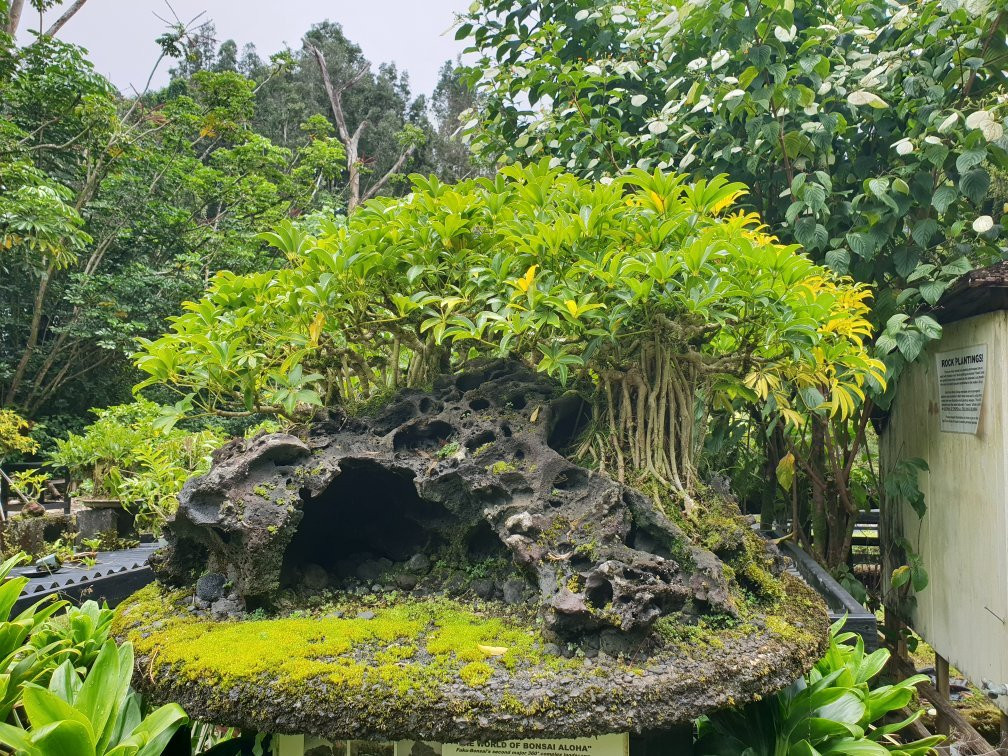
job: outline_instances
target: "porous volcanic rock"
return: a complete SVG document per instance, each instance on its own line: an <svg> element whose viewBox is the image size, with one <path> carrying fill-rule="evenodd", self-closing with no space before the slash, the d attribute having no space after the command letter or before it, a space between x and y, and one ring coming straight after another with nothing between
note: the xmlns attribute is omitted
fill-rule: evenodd
<svg viewBox="0 0 1008 756"><path fill-rule="evenodd" d="M121 606L115 634L136 644L140 687L156 701L178 700L198 719L271 732L301 732L331 737L465 741L527 735L562 737L669 728L715 708L757 699L791 682L811 665L824 648L826 609L809 589L780 571L781 563L732 506L709 506L701 519L681 518L687 533L668 517L663 503L572 462L561 454L585 428L592 410L584 401L514 362L484 361L457 375L438 379L431 391L401 390L372 414L330 410L303 436L272 434L232 442L217 452L210 472L185 484L177 514L165 529L169 545L153 562L159 583Z"/></svg>
<svg viewBox="0 0 1008 756"><path fill-rule="evenodd" d="M352 577L370 588L411 584L389 573L415 572L433 556L448 554L467 564L498 557L500 594L511 605L535 596L547 633L569 641L610 628L640 637L659 616L675 613L736 614L719 558L692 543L650 498L635 490L570 462L557 451L582 427L591 412L576 396L559 394L555 385L516 363L493 361L437 383L432 392L402 391L373 417L334 416L316 425L306 441L284 433L233 442L216 453L212 470L185 485L176 517L166 531L172 548L156 565L166 582L187 585L201 571L223 575L247 609L272 606L284 586L324 582L320 570L331 572L334 586ZM459 593L466 576L455 574L439 581L416 581L421 591Z"/></svg>

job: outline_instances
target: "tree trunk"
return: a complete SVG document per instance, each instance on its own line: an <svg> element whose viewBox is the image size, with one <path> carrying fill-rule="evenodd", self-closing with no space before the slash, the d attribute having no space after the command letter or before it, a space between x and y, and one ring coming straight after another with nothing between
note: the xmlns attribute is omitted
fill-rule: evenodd
<svg viewBox="0 0 1008 756"><path fill-rule="evenodd" d="M691 355L677 354L659 335L654 340L642 343L634 364L603 372L599 377L598 396L595 405L596 423L599 433L582 446L582 453L595 458L601 471L607 471L621 481L646 478L684 494L687 507L693 504L688 494L695 480L695 421L701 372L698 361Z"/></svg>
<svg viewBox="0 0 1008 756"><path fill-rule="evenodd" d="M5 30L11 37L15 36L19 26L25 0L11 0Z"/></svg>
<svg viewBox="0 0 1008 756"><path fill-rule="evenodd" d="M88 0L77 0L46 30L45 35L53 38L59 31L83 6Z"/></svg>
<svg viewBox="0 0 1008 756"><path fill-rule="evenodd" d="M29 362L33 354L39 338L44 301L54 268L51 264L43 273L34 299L32 319L29 330L28 338L21 357L13 375L3 405L10 406L15 405Z"/></svg>
<svg viewBox="0 0 1008 756"><path fill-rule="evenodd" d="M827 490L824 458L825 430L822 420L813 414L811 427L812 437L809 453L810 472L809 476L812 495L812 535L815 553L821 562L826 560L828 539L830 530L827 506Z"/></svg>

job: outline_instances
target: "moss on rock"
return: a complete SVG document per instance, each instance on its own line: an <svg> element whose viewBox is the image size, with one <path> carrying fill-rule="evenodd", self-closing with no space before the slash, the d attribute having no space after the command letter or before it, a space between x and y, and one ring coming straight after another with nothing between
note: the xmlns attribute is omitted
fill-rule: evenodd
<svg viewBox="0 0 1008 756"><path fill-rule="evenodd" d="M448 741L509 736L513 734L567 736L672 727L712 709L753 700L789 683L819 656L828 621L816 597L803 585L787 577L788 599L774 603L771 614L677 625L674 617L663 618L641 648L622 655L563 656L541 635L534 612L493 602L431 598L394 602L383 596L350 597L309 612L234 620L214 620L193 611L191 593L153 584L120 605L113 630L118 637L131 640L136 650L137 686L156 701L178 700L194 718L272 732L302 732L337 738L383 738L418 737Z"/></svg>

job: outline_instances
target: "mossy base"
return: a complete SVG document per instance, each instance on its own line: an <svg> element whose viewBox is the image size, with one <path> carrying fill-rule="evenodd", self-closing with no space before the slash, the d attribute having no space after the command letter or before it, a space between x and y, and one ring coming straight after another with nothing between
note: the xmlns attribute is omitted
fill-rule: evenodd
<svg viewBox="0 0 1008 756"><path fill-rule="evenodd" d="M150 585L119 606L115 632L135 643L138 687L155 702L178 701L195 719L275 733L307 733L335 739L421 739L452 742L522 736L565 737L671 729L714 709L742 704L773 692L798 678L822 653L828 621L822 604L806 585L785 575L784 594L769 613L720 626L696 625L679 628L668 618L637 654L562 657L544 641L535 613L491 602L437 598L396 602L388 597L350 598L312 613L302 612L278 618L216 621L193 612L191 592Z"/></svg>

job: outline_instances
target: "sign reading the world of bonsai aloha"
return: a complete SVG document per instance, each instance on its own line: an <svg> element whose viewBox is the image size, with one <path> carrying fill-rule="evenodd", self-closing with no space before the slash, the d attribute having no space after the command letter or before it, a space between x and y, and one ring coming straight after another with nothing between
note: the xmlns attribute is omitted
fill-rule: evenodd
<svg viewBox="0 0 1008 756"><path fill-rule="evenodd" d="M976 434L981 410L986 372L986 343L951 351L937 353L936 357L941 427L941 432Z"/></svg>
<svg viewBox="0 0 1008 756"><path fill-rule="evenodd" d="M463 745L445 743L442 747L442 756L627 756L629 747L629 739L627 734L611 734L602 736L571 739L539 739L533 738L478 742Z"/></svg>

